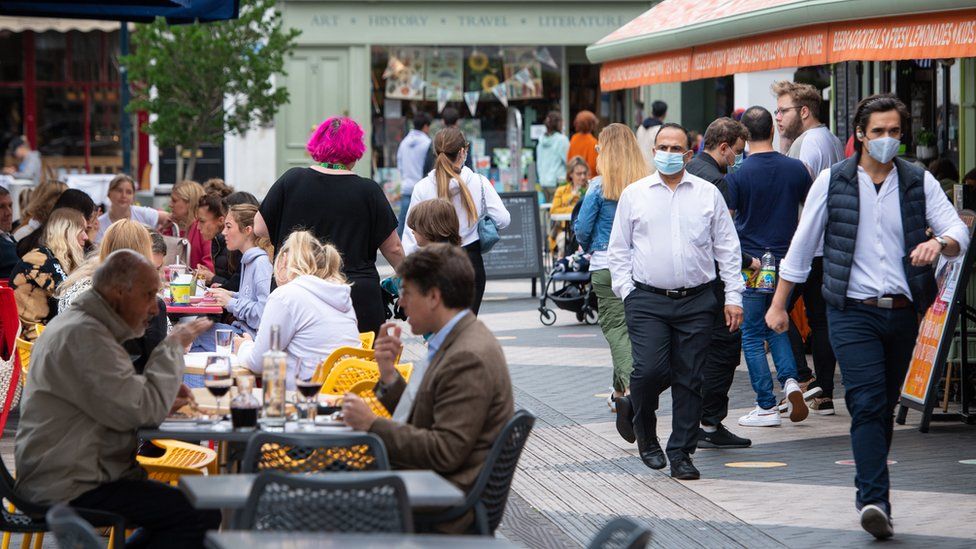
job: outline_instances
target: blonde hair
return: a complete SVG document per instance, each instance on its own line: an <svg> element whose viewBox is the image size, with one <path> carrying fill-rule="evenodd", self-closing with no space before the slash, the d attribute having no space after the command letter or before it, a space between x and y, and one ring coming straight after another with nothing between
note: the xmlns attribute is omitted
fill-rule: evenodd
<svg viewBox="0 0 976 549"><path fill-rule="evenodd" d="M171 194L187 202L189 211L188 218L183 220L174 220L179 226L181 232L185 232L196 218L196 214L199 202L205 193L204 187L195 181L189 180L182 180L173 187Z"/></svg>
<svg viewBox="0 0 976 549"><path fill-rule="evenodd" d="M587 176L594 175L589 173L589 166L586 161L582 156L575 155L567 162L567 166L566 175L567 181L571 181L572 175L576 168L581 166L587 169Z"/></svg>
<svg viewBox="0 0 976 549"><path fill-rule="evenodd" d="M308 275L314 276L333 283L346 284L347 280L342 271L342 257L336 248L330 244L319 241L310 231L293 231L283 245L274 265L275 274L287 275L289 281L299 276Z"/></svg>
<svg viewBox="0 0 976 549"><path fill-rule="evenodd" d="M448 127L439 131L434 138L434 149L436 154L435 169L435 180L437 191L437 197L451 201L450 182L454 178L458 183L458 187L470 226L478 222L478 213L473 199L459 173L454 166L462 149L467 146L463 133L456 127Z"/></svg>
<svg viewBox="0 0 976 549"><path fill-rule="evenodd" d="M86 229L86 221L82 213L70 208L60 208L51 212L45 224L39 245L47 247L58 261L66 274L71 274L84 260L84 252L77 238L77 234Z"/></svg>
<svg viewBox="0 0 976 549"><path fill-rule="evenodd" d="M230 208L228 215L233 218L241 231L246 228L251 228L252 232L250 237L255 245L265 251L271 260L274 256L274 249L269 239L265 237L259 237L253 232L255 215L258 213L258 207L250 204L239 204Z"/></svg>
<svg viewBox="0 0 976 549"><path fill-rule="evenodd" d="M97 254L93 254L86 259L84 263L74 270L56 290L54 296L59 299L73 286L84 280L90 279L97 268L112 253L121 249L129 249L141 254L152 262L152 240L148 229L139 223L129 219L122 219L109 226L105 233Z"/></svg>
<svg viewBox="0 0 976 549"><path fill-rule="evenodd" d="M60 181L49 181L38 186L33 192L23 217L22 223L35 219L42 223L46 222L53 210L56 202L63 192L68 189L67 185Z"/></svg>
<svg viewBox="0 0 976 549"><path fill-rule="evenodd" d="M649 175L649 171L633 131L628 126L618 123L611 123L601 131L598 139L600 150L597 160L597 169L602 178L602 191L605 199L616 201L626 187L632 183Z"/></svg>

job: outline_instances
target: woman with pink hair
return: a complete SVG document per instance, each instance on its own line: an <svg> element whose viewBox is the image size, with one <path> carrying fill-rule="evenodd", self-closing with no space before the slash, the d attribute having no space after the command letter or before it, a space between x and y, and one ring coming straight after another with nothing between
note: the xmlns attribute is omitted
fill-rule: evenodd
<svg viewBox="0 0 976 549"><path fill-rule="evenodd" d="M375 264L378 249L395 269L403 259L403 250L397 232L397 219L382 189L375 181L358 176L352 170L365 151L362 128L349 117L333 117L326 120L314 131L307 144L307 150L316 163L310 166L289 169L277 180L265 196L255 220L255 234L269 237L277 253L294 230L310 230L319 240L333 244L343 256L343 273L352 285L352 299L360 332L377 331L386 318L379 277Z"/></svg>

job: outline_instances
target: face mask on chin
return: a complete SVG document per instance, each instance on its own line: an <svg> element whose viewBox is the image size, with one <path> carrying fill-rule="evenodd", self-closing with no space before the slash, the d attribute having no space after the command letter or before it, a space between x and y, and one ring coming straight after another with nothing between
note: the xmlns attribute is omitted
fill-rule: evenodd
<svg viewBox="0 0 976 549"><path fill-rule="evenodd" d="M672 175L677 173L684 169L684 153L677 153L656 151L654 158L655 165L660 173L667 175Z"/></svg>

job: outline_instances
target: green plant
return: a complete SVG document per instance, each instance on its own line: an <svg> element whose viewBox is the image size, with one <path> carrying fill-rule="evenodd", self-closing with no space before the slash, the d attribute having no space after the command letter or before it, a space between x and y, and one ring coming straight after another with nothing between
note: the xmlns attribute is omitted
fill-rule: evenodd
<svg viewBox="0 0 976 549"><path fill-rule="evenodd" d="M924 128L923 128L916 133L915 138L916 145L925 147L929 147L935 144L936 137L934 133Z"/></svg>
<svg viewBox="0 0 976 549"><path fill-rule="evenodd" d="M288 90L273 86L272 76L284 73L284 58L293 48L300 31L293 29L284 30L281 14L275 8L276 0L241 0L238 20L171 26L161 17L152 23L138 25L132 36L133 53L120 59L132 83L133 98L128 107L129 112L144 110L153 115L143 129L155 138L159 146L177 148L177 180L192 178L199 148L203 144L221 144L226 135L244 134L252 127L270 123L280 106L288 102ZM185 150L190 159L184 171L183 161Z"/></svg>

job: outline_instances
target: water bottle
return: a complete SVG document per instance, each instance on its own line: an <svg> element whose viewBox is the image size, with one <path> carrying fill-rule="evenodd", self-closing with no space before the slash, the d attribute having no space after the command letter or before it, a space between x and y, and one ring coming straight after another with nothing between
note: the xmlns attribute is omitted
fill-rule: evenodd
<svg viewBox="0 0 976 549"><path fill-rule="evenodd" d="M264 423L269 426L276 427L283 427L286 420L286 388L287 354L280 350L279 337L280 327L273 324L271 334L271 348L263 356L262 385Z"/></svg>
<svg viewBox="0 0 976 549"><path fill-rule="evenodd" d="M761 270L756 285L756 290L761 293L771 293L775 290L776 284L776 262L775 258L769 249L766 249L761 259Z"/></svg>

